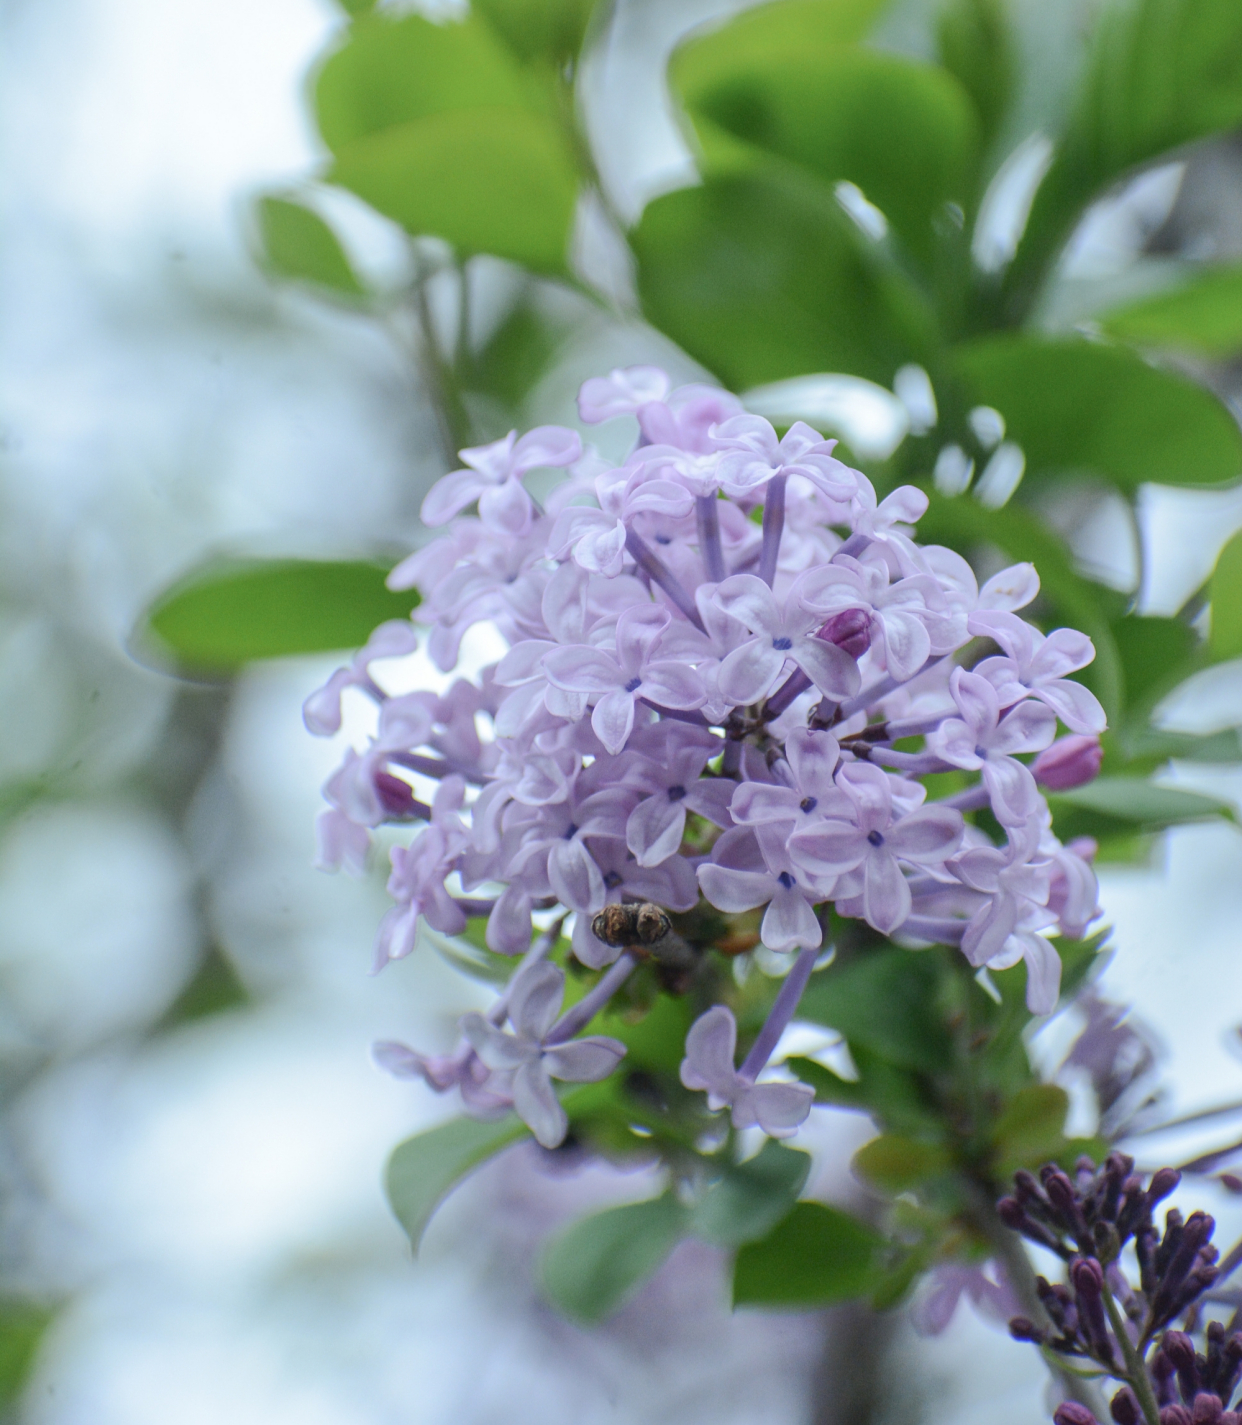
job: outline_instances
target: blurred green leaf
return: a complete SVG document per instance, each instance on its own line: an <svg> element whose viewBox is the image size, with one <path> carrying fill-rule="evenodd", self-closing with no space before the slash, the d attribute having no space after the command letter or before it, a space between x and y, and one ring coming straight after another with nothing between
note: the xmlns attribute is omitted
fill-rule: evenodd
<svg viewBox="0 0 1242 1425"><path fill-rule="evenodd" d="M1069 1100L1065 1090L1055 1085L1038 1083L1026 1086L1013 1097L996 1123L993 1132L993 1143L999 1175L1004 1179L1021 1167L1031 1168L1058 1157L1065 1145L1064 1128L1069 1108Z"/></svg>
<svg viewBox="0 0 1242 1425"><path fill-rule="evenodd" d="M386 567L368 562L289 560L213 561L192 572L155 600L138 631L136 644L173 657L184 672L228 673L255 659L347 649L362 645L379 622L407 617L419 598L413 591L393 593L385 587Z"/></svg>
<svg viewBox="0 0 1242 1425"><path fill-rule="evenodd" d="M1124 673L1127 704L1141 703L1149 705L1187 676L1197 666L1200 641L1194 630L1180 619L1131 615L1113 622L1112 629Z"/></svg>
<svg viewBox="0 0 1242 1425"><path fill-rule="evenodd" d="M807 1179L811 1165L810 1155L770 1139L755 1157L743 1163L730 1166L720 1180L712 1185L693 1209L691 1228L693 1234L717 1246L734 1247L765 1237L793 1206Z"/></svg>
<svg viewBox="0 0 1242 1425"><path fill-rule="evenodd" d="M1117 0L1103 9L1075 112L1060 143L1055 160L1035 198L1023 241L1007 282L1017 300L1011 315L1023 312L1088 202L1126 171L1193 140L1242 124L1242 7L1234 0Z"/></svg>
<svg viewBox="0 0 1242 1425"><path fill-rule="evenodd" d="M437 23L413 13L396 17L383 12L357 20L347 33L345 43L324 61L314 86L314 101L320 133L332 151L379 132L448 111L531 105L536 92L487 23L476 17Z"/></svg>
<svg viewBox="0 0 1242 1425"><path fill-rule="evenodd" d="M564 328L542 312L533 300L523 299L516 303L471 362L468 387L501 401L510 412L520 406L546 372L563 339Z"/></svg>
<svg viewBox="0 0 1242 1425"><path fill-rule="evenodd" d="M472 0L472 11L484 17L514 52L524 61L545 60L560 64L576 55L582 45L594 5L594 0Z"/></svg>
<svg viewBox="0 0 1242 1425"><path fill-rule="evenodd" d="M952 1062L952 1041L936 1010L938 967L935 955L892 948L866 952L850 962L831 966L813 975L799 1005L799 1016L837 1030L852 1046L861 1045L897 1065L923 1071L936 1071Z"/></svg>
<svg viewBox="0 0 1242 1425"><path fill-rule="evenodd" d="M733 1279L733 1306L811 1309L832 1305L867 1294L880 1279L879 1259L884 1240L863 1222L844 1211L813 1202L799 1202L766 1239L743 1246L736 1256Z"/></svg>
<svg viewBox="0 0 1242 1425"><path fill-rule="evenodd" d="M1216 764L1226 764L1242 759L1242 739L1235 728L1201 736L1167 731L1141 724L1123 729L1115 736L1122 753L1126 758L1151 760L1153 767L1169 759L1174 759ZM1106 743L1106 766L1110 749Z"/></svg>
<svg viewBox="0 0 1242 1425"><path fill-rule="evenodd" d="M1211 624L1209 646L1212 657L1219 661L1242 657L1242 532L1232 537L1219 554L1210 584Z"/></svg>
<svg viewBox="0 0 1242 1425"><path fill-rule="evenodd" d="M956 78L972 99L979 117L984 141L988 143L994 137L1008 108L1015 84L1017 61L1013 36L1003 5L997 0L954 0L941 11L936 28L940 61L946 70Z"/></svg>
<svg viewBox="0 0 1242 1425"><path fill-rule="evenodd" d="M916 1134L936 1128L938 1113L926 1096L915 1074L897 1066L856 1041L850 1051L860 1077L856 1080L843 1079L815 1061L799 1057L790 1058L787 1062L790 1069L798 1078L815 1089L817 1102L866 1111L886 1130Z"/></svg>
<svg viewBox="0 0 1242 1425"><path fill-rule="evenodd" d="M246 1006L250 1001L250 996L229 959L218 946L212 945L206 951L194 975L162 1017L156 1028L163 1031L203 1018Z"/></svg>
<svg viewBox="0 0 1242 1425"><path fill-rule="evenodd" d="M390 1155L385 1174L385 1190L394 1213L407 1233L415 1252L434 1212L452 1188L472 1170L514 1142L531 1137L524 1123L511 1115L495 1123L464 1117L457 1118L404 1141Z"/></svg>
<svg viewBox="0 0 1242 1425"><path fill-rule="evenodd" d="M950 199L965 205L972 195L978 155L978 125L970 100L955 79L944 70L897 55L833 43L812 28L790 30L782 48L769 35L760 47L731 46L727 60L721 51L732 27L750 31L750 13L705 40L693 41L675 58L669 74L696 129L709 166L717 160L730 167L739 162L738 142L803 166L829 183L851 181L882 211L909 251L922 262L930 262L934 242L933 219ZM703 44L713 48L712 64L693 63L696 52Z"/></svg>
<svg viewBox="0 0 1242 1425"><path fill-rule="evenodd" d="M888 385L904 362L924 360L931 341L930 318L908 285L881 266L832 197L814 185L752 175L710 178L701 186L670 193L649 204L631 238L638 263L638 286L646 317L736 391L808 372L851 372Z"/></svg>
<svg viewBox="0 0 1242 1425"><path fill-rule="evenodd" d="M1242 351L1242 264L1204 268L1179 287L1105 314L1100 320L1101 328L1110 336L1142 346L1183 348L1221 359Z"/></svg>
<svg viewBox="0 0 1242 1425"><path fill-rule="evenodd" d="M436 113L342 145L327 176L412 232L439 236L454 245L462 257L487 252L543 273L564 274L578 188L574 159L555 125L543 116L515 107L492 107Z"/></svg>
<svg viewBox="0 0 1242 1425"><path fill-rule="evenodd" d="M40 1343L53 1318L53 1311L30 1302L11 1299L0 1303L0 1409L8 1410L16 1407L28 1381Z"/></svg>
<svg viewBox="0 0 1242 1425"><path fill-rule="evenodd" d="M943 1146L919 1141L893 1134L883 1134L863 1146L854 1156L852 1165L856 1173L875 1186L889 1193L899 1194L947 1171L952 1165L952 1158Z"/></svg>
<svg viewBox="0 0 1242 1425"><path fill-rule="evenodd" d="M1238 821L1237 809L1229 802L1200 793L1155 784L1138 778L1120 777L1100 777L1088 785L1048 797L1054 813L1061 807L1078 808L1153 830L1170 826L1222 817Z"/></svg>
<svg viewBox="0 0 1242 1425"><path fill-rule="evenodd" d="M1028 461L1024 485L1058 472L1095 471L1129 494L1145 481L1171 485L1212 485L1230 481L1242 474L1242 432L1226 407L1210 392L1183 377L1151 367L1130 352L1080 340L1055 340L1009 335L981 339L957 348L953 363L975 403L996 407L1006 419L1008 437L1021 445Z"/></svg>
<svg viewBox="0 0 1242 1425"><path fill-rule="evenodd" d="M305 205L275 196L264 196L256 202L256 217L261 249L261 262L274 277L307 282L350 297L364 297L366 293L334 232L318 214Z"/></svg>
<svg viewBox="0 0 1242 1425"><path fill-rule="evenodd" d="M662 1264L687 1229L690 1213L673 1195L668 1192L658 1198L611 1209L576 1222L550 1242L542 1255L542 1284L550 1300L565 1315L584 1324L600 1321L621 1307Z"/></svg>
<svg viewBox="0 0 1242 1425"><path fill-rule="evenodd" d="M600 1015L592 1026L592 1032L619 1038L627 1047L626 1066L661 1070L676 1076L684 1055L685 1037L694 1019L694 1007L687 997L661 994L647 1013L636 1019L613 1013Z"/></svg>

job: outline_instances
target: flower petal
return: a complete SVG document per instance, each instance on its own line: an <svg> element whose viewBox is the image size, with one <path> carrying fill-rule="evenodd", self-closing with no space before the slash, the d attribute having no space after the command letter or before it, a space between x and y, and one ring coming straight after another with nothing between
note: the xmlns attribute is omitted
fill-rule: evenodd
<svg viewBox="0 0 1242 1425"><path fill-rule="evenodd" d="M631 812L626 825L626 844L642 867L655 867L677 852L684 834L686 809L683 801L671 801L666 794L661 792L645 799Z"/></svg>
<svg viewBox="0 0 1242 1425"><path fill-rule="evenodd" d="M861 680L857 662L837 646L815 637L794 637L791 655L802 670L822 692L839 701L853 696L860 690Z"/></svg>
<svg viewBox="0 0 1242 1425"><path fill-rule="evenodd" d="M780 636L785 632L782 612L772 591L765 582L752 574L730 576L717 586L713 598L722 611L740 622L753 633L765 635L769 640Z"/></svg>
<svg viewBox="0 0 1242 1425"><path fill-rule="evenodd" d="M627 1052L626 1045L617 1039L605 1036L587 1036L544 1050L543 1063L545 1070L551 1077L568 1082L596 1082L609 1076Z"/></svg>
<svg viewBox="0 0 1242 1425"><path fill-rule="evenodd" d="M473 470L459 470L443 477L432 486L422 504L420 516L423 523L434 527L446 523L463 509L478 499L494 482L485 475Z"/></svg>
<svg viewBox="0 0 1242 1425"><path fill-rule="evenodd" d="M592 713L591 722L592 727L607 751L615 755L624 748L634 724L635 711L633 694L619 688L606 694L596 705Z"/></svg>
<svg viewBox="0 0 1242 1425"><path fill-rule="evenodd" d="M895 857L884 849L876 849L865 862L863 899L866 919L876 929L885 934L893 933L911 913L911 893Z"/></svg>
<svg viewBox="0 0 1242 1425"><path fill-rule="evenodd" d="M770 1137L780 1139L792 1136L809 1115L815 1096L814 1090L806 1084L776 1082L752 1085L735 1103L733 1111L734 1127L756 1125ZM749 1119L748 1123L739 1122L739 1118Z"/></svg>
<svg viewBox="0 0 1242 1425"><path fill-rule="evenodd" d="M557 966L547 961L542 961L520 971L512 980L509 991L508 1016L518 1034L529 1039L541 1042L546 1036L559 1013L564 994L564 972Z"/></svg>
<svg viewBox="0 0 1242 1425"><path fill-rule="evenodd" d="M735 870L712 863L704 863L697 868L697 878L704 895L713 906L728 913L736 913L756 908L771 900L776 883L775 878L766 872L745 871Z"/></svg>
<svg viewBox="0 0 1242 1425"><path fill-rule="evenodd" d="M822 929L818 919L802 892L795 886L787 888L779 883L766 911L760 929L761 938L765 946L774 951L790 951L800 948L816 948L822 943Z"/></svg>
<svg viewBox="0 0 1242 1425"><path fill-rule="evenodd" d="M1066 726L1076 733L1098 735L1107 728L1107 717L1103 708L1094 694L1077 682L1069 679L1047 681L1033 689L1033 696L1048 705Z"/></svg>
<svg viewBox="0 0 1242 1425"><path fill-rule="evenodd" d="M519 1068L514 1075L513 1084L514 1108L520 1118L527 1124L537 1141L545 1148L555 1148L563 1141L568 1128L568 1119L541 1061L534 1061Z"/></svg>
<svg viewBox="0 0 1242 1425"><path fill-rule="evenodd" d="M721 663L717 675L717 686L722 694L736 704L745 704L757 701L769 692L783 669L788 654L774 648L770 639L761 637L748 640L728 654Z"/></svg>
<svg viewBox="0 0 1242 1425"><path fill-rule="evenodd" d="M736 1046L736 1024L733 1014L726 1006L716 1005L700 1016L691 1027L685 1040L685 1055L680 1068L680 1078L684 1086L693 1090L707 1090L727 1102L732 1100L737 1080L734 1058Z"/></svg>
<svg viewBox="0 0 1242 1425"><path fill-rule="evenodd" d="M539 1053L538 1046L530 1041L523 1041L502 1031L491 1024L480 1014L473 1012L461 1017L460 1026L463 1034L484 1063L491 1069L506 1070L516 1068L537 1058Z"/></svg>

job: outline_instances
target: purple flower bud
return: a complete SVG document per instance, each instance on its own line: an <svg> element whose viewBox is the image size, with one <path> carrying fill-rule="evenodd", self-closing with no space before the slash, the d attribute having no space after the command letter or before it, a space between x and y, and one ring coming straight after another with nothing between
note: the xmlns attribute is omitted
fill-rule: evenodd
<svg viewBox="0 0 1242 1425"><path fill-rule="evenodd" d="M1071 1265L1070 1274L1075 1290L1081 1301L1086 1300L1097 1299L1101 1296L1104 1276L1101 1266L1094 1258L1086 1257L1075 1260Z"/></svg>
<svg viewBox="0 0 1242 1425"><path fill-rule="evenodd" d="M1022 1231L1027 1223L1026 1213L1020 1203L1014 1197L1007 1197L1000 1200L997 1205L997 1213L1006 1226L1015 1231Z"/></svg>
<svg viewBox="0 0 1242 1425"><path fill-rule="evenodd" d="M1161 1425L1193 1425L1190 1411L1181 1405L1174 1404L1163 1407L1160 1413L1160 1419Z"/></svg>
<svg viewBox="0 0 1242 1425"><path fill-rule="evenodd" d="M1011 1336L1014 1340L1042 1344L1048 1333L1035 1325L1032 1321L1025 1317L1018 1316L1011 1319L1007 1325Z"/></svg>
<svg viewBox="0 0 1242 1425"><path fill-rule="evenodd" d="M1084 1406L1076 1402L1063 1402L1056 1410L1053 1417L1054 1425L1099 1425L1096 1416Z"/></svg>
<svg viewBox="0 0 1242 1425"><path fill-rule="evenodd" d="M1177 1170L1170 1167L1165 1167L1156 1171L1152 1176L1146 1195L1149 1208L1153 1208L1157 1204L1172 1193L1180 1183L1181 1175Z"/></svg>
<svg viewBox="0 0 1242 1425"><path fill-rule="evenodd" d="M850 656L856 659L868 650L871 643L870 618L863 609L846 609L827 620L819 630L816 636L839 647Z"/></svg>
<svg viewBox="0 0 1242 1425"><path fill-rule="evenodd" d="M1118 1425L1142 1425L1142 1412L1136 1396L1129 1386L1123 1386L1112 1399L1110 1409L1113 1421Z"/></svg>
<svg viewBox="0 0 1242 1425"><path fill-rule="evenodd" d="M415 816L418 804L409 783L389 772L378 771L373 774L372 780L378 799L390 818L403 818Z"/></svg>
<svg viewBox="0 0 1242 1425"><path fill-rule="evenodd" d="M1097 737L1085 735L1068 735L1058 740L1038 755L1030 767L1037 783L1054 792L1065 791L1087 784L1098 776L1103 758L1103 749Z"/></svg>
<svg viewBox="0 0 1242 1425"><path fill-rule="evenodd" d="M1183 1399L1192 1400L1200 1388L1201 1383L1194 1345L1189 1335L1179 1331L1165 1332L1162 1342L1164 1352L1176 1370Z"/></svg>
<svg viewBox="0 0 1242 1425"><path fill-rule="evenodd" d="M1215 1394L1201 1393L1195 1396L1191 1415L1192 1425L1220 1425L1223 1409L1220 1399Z"/></svg>

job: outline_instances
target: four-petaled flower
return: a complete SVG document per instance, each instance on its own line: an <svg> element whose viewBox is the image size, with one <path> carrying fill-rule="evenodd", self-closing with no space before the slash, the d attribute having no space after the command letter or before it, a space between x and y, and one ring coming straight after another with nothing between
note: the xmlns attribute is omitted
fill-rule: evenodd
<svg viewBox="0 0 1242 1425"><path fill-rule="evenodd" d="M596 1082L609 1076L626 1052L625 1044L608 1036L586 1036L561 1043L549 1043L549 1034L558 1017L564 994L564 972L545 961L522 970L512 982L507 1011L514 1033L502 1031L476 1012L462 1017L461 1030L486 1066L501 1075L511 1075L510 1089L515 1110L542 1146L553 1149L564 1140L569 1119L550 1081Z"/></svg>
<svg viewBox="0 0 1242 1425"><path fill-rule="evenodd" d="M1107 718L1101 704L1087 688L1065 676L1086 666L1094 660L1095 650L1090 638L1076 630L1061 628L1044 637L1026 621L1007 611L979 610L968 618L969 633L994 640L1009 656L988 658L976 665L974 672L995 686L1002 707L1009 707L1029 695L1045 703L1068 728L1079 734L1100 734L1107 728Z"/></svg>
<svg viewBox="0 0 1242 1425"><path fill-rule="evenodd" d="M529 530L535 507L521 480L532 470L544 467L563 467L573 464L582 454L581 438L574 432L558 426L543 426L518 438L516 430L490 445L460 450L459 455L467 467L437 480L423 501L420 518L429 526L442 525L476 500L482 525L501 534L520 535Z"/></svg>
<svg viewBox="0 0 1242 1425"><path fill-rule="evenodd" d="M808 1117L814 1098L814 1090L804 1084L781 1082L759 1083L737 1071L734 1063L737 1029L732 1011L719 1004L697 1018L686 1037L685 1056L680 1069L681 1083L691 1090L708 1092L708 1105L714 1112L728 1106L735 1129L743 1129L757 1126L772 1138L789 1138Z"/></svg>

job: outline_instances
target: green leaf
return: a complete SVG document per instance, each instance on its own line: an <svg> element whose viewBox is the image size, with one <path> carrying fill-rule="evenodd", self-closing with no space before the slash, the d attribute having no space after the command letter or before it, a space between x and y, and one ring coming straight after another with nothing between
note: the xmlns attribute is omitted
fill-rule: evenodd
<svg viewBox="0 0 1242 1425"><path fill-rule="evenodd" d="M722 51L732 29L751 30L753 17L750 13L705 40L693 41L675 58L669 75L696 128L709 166L716 160L731 168L745 158L737 143L800 165L828 182L851 181L882 211L911 254L927 264L934 247L933 219L948 201L969 202L978 158L978 124L970 100L956 80L942 69L889 53L833 43L819 31L791 27L780 47L769 34L761 46L730 45L727 59ZM692 62L697 50L705 44L713 50L711 65Z"/></svg>
<svg viewBox="0 0 1242 1425"><path fill-rule="evenodd" d="M894 1194L903 1192L947 1171L952 1166L952 1160L944 1147L907 1138L894 1134L884 1134L868 1142L855 1154L852 1165L856 1173L878 1188Z"/></svg>
<svg viewBox="0 0 1242 1425"><path fill-rule="evenodd" d="M915 1073L898 1067L856 1041L851 1046L851 1055L859 1072L858 1081L845 1080L813 1060L793 1056L786 1062L792 1073L816 1090L816 1101L869 1112L883 1129L901 1132L920 1133L936 1129L940 1115L928 1102Z"/></svg>
<svg viewBox="0 0 1242 1425"><path fill-rule="evenodd" d="M53 1311L30 1302L11 1299L0 1303L0 1409L15 1408L27 1384L41 1340L53 1318Z"/></svg>
<svg viewBox="0 0 1242 1425"><path fill-rule="evenodd" d="M1242 124L1242 7L1233 0L1123 0L1104 8L1077 106L1052 166L1036 196L1025 235L1007 284L1019 300L1012 313L1023 311L1087 203L1122 174L1181 145Z"/></svg>
<svg viewBox="0 0 1242 1425"><path fill-rule="evenodd" d="M528 297L515 304L470 363L468 388L498 400L510 411L517 410L546 372L566 333L564 324L544 312Z"/></svg>
<svg viewBox="0 0 1242 1425"><path fill-rule="evenodd" d="M391 1206L416 1252L429 1220L445 1196L472 1170L514 1142L531 1136L522 1122L511 1115L495 1123L462 1116L402 1142L390 1155L385 1174L385 1189Z"/></svg>
<svg viewBox="0 0 1242 1425"><path fill-rule="evenodd" d="M879 1258L884 1240L860 1220L841 1210L812 1202L799 1202L766 1239L741 1247L735 1262L733 1280L733 1306L811 1309L829 1306L867 1294L880 1279Z"/></svg>
<svg viewBox="0 0 1242 1425"><path fill-rule="evenodd" d="M1020 1167L1034 1167L1058 1157L1065 1147L1064 1129L1070 1101L1064 1089L1052 1084L1031 1084L1019 1091L1011 1100L993 1128L993 1143L1000 1177L1008 1177Z"/></svg>
<svg viewBox="0 0 1242 1425"><path fill-rule="evenodd" d="M929 360L931 321L910 287L863 248L863 240L832 198L813 185L748 174L708 179L703 185L670 193L649 204L631 238L638 264L638 286L645 316L730 387L739 390L805 373L849 371L888 386L903 362Z"/></svg>
<svg viewBox="0 0 1242 1425"><path fill-rule="evenodd" d="M937 22L937 34L940 62L962 85L976 106L985 142L995 136L1006 113L1013 93L1017 64L1012 33L1001 0L954 0L941 13Z"/></svg>
<svg viewBox="0 0 1242 1425"><path fill-rule="evenodd" d="M524 61L545 60L560 64L574 57L581 48L594 6L594 0L472 0L472 11L484 17L516 55Z"/></svg>
<svg viewBox="0 0 1242 1425"><path fill-rule="evenodd" d="M1124 673L1127 704L1142 703L1147 707L1191 673L1198 664L1199 638L1193 629L1179 619L1131 615L1113 622L1112 629Z"/></svg>
<svg viewBox="0 0 1242 1425"><path fill-rule="evenodd" d="M1107 313L1099 321L1107 335L1142 346L1183 348L1216 358L1226 358L1242 350L1242 264L1204 268L1179 287Z"/></svg>
<svg viewBox="0 0 1242 1425"><path fill-rule="evenodd" d="M1212 657L1219 661L1242 657L1242 534L1236 534L1224 547L1217 560L1210 584L1211 624L1209 646Z"/></svg>
<svg viewBox="0 0 1242 1425"><path fill-rule="evenodd" d="M864 1046L897 1066L931 1072L946 1067L952 1060L952 1040L936 1009L938 970L935 955L892 948L866 952L851 962L830 966L812 976L799 1004L799 1016L838 1030L851 1044Z"/></svg>
<svg viewBox="0 0 1242 1425"><path fill-rule="evenodd" d="M414 13L396 18L381 12L359 20L349 29L346 42L324 62L314 86L314 102L321 136L334 153L357 140L414 121L450 111L499 106L530 107L536 92L490 27L477 16L438 24Z"/></svg>
<svg viewBox="0 0 1242 1425"><path fill-rule="evenodd" d="M414 234L432 234L452 243L462 256L489 253L550 274L563 274L578 188L574 160L556 127L545 117L516 107L491 107L436 113L339 146L328 179L351 191Z"/></svg>
<svg viewBox="0 0 1242 1425"><path fill-rule="evenodd" d="M612 1209L580 1220L552 1240L542 1256L542 1285L551 1302L567 1317L585 1323L599 1322L620 1308L662 1264L687 1229L690 1212L669 1192L657 1198Z"/></svg>
<svg viewBox="0 0 1242 1425"><path fill-rule="evenodd" d="M1155 784L1138 778L1118 777L1100 777L1088 785L1048 798L1054 812L1064 806L1095 812L1116 820L1136 824L1150 830L1221 817L1238 821L1238 812L1231 803L1205 794Z"/></svg>
<svg viewBox="0 0 1242 1425"><path fill-rule="evenodd" d="M366 293L334 232L318 214L305 205L275 196L264 196L256 202L256 218L261 247L261 262L274 277L307 282L352 297L363 297Z"/></svg>
<svg viewBox="0 0 1242 1425"><path fill-rule="evenodd" d="M228 957L217 945L210 945L205 953L195 973L155 1026L157 1031L166 1031L196 1020L240 1008L250 1003L250 996Z"/></svg>
<svg viewBox="0 0 1242 1425"><path fill-rule="evenodd" d="M1007 335L974 341L955 350L954 365L975 403L996 407L1006 419L1008 437L1022 445L1027 461L1026 485L1048 474L1095 471L1129 494L1145 483L1204 486L1231 481L1242 472L1242 432L1226 407L1207 390L1183 377L1151 367L1130 352L1080 340L1053 340Z"/></svg>
<svg viewBox="0 0 1242 1425"><path fill-rule="evenodd" d="M811 1165L810 1155L769 1139L756 1157L737 1165L731 1165L720 1180L711 1186L694 1208L690 1229L694 1235L717 1246L734 1247L765 1237L793 1206L807 1179Z"/></svg>
<svg viewBox="0 0 1242 1425"><path fill-rule="evenodd" d="M413 591L393 593L385 587L386 567L375 563L296 560L215 560L192 572L155 600L136 634L137 645L174 659L182 671L217 675L234 671L251 660L359 647L380 622L407 617L419 599Z"/></svg>
<svg viewBox="0 0 1242 1425"><path fill-rule="evenodd" d="M1091 582L1075 572L1065 542L1032 512L1013 502L998 510L988 510L971 498L946 499L931 489L929 509L919 523L920 539L946 544L969 556L989 546L999 549L1013 562L1028 561L1035 565L1041 580L1040 603L1059 621L1087 633L1093 640L1097 658L1078 677L1097 694L1111 720L1118 718L1125 701L1124 675L1113 634L1112 622L1123 616L1126 602L1122 596Z"/></svg>
<svg viewBox="0 0 1242 1425"><path fill-rule="evenodd" d="M673 996L661 994L647 1013L635 1020L624 1014L604 1013L592 1024L592 1031L620 1039L627 1047L626 1066L666 1072L676 1077L684 1056L685 1037L694 1019L694 1007L687 996Z"/></svg>

